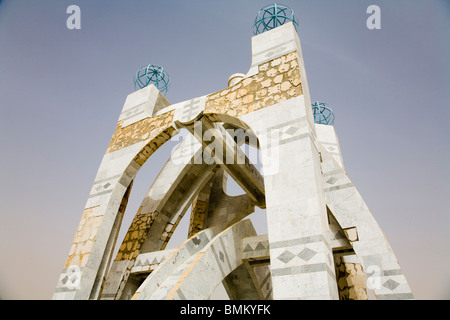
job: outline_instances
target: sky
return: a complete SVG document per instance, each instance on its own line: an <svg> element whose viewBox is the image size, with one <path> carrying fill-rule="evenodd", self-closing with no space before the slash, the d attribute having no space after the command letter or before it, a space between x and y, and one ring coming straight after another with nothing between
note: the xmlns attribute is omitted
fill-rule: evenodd
<svg viewBox="0 0 450 320"><path fill-rule="evenodd" d="M171 78L171 86L166 96L172 104L225 89L229 75L239 72L246 73L251 65L252 25L258 10L272 2L256 0L195 0L189 1L161 0L97 1L79 0L2 0L0 4L0 202L0 298L5 299L50 299L64 265L96 173L111 138L126 96L134 91L133 78L139 68L150 63L163 66ZM328 103L336 114L335 126L348 175L358 189L387 238L417 299L450 299L450 217L449 206L450 150L449 146L450 86L450 5L448 1L428 0L344 0L285 1L299 19L298 33L301 41L311 98ZM175 143L168 143L155 153L145 165L136 179L119 238L120 242L142 199ZM81 30L68 30L66 8L75 4L81 8ZM381 29L369 30L366 25L369 5L378 5L381 10ZM258 232L264 233L264 213L257 212L253 215ZM178 238L186 237L185 221L177 228Z"/></svg>

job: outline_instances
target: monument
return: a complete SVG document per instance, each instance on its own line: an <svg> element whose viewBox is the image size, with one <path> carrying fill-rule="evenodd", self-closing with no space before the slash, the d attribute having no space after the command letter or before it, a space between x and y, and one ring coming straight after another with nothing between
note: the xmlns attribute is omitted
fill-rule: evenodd
<svg viewBox="0 0 450 320"><path fill-rule="evenodd" d="M233 74L223 90L174 104L169 103L163 94L167 90L168 76L160 66L150 65L140 70L135 79L136 90L127 97L115 130L97 173L69 254L55 290L53 299L208 299L221 282L231 299L368 299L368 283L376 299L414 299L410 288L395 256L383 233L345 170L337 136L333 126L334 115L330 107L322 102L311 103L300 41L296 30L298 23L292 10L280 5L274 4L260 10L255 21L255 34L252 38L252 64L246 74ZM134 180L140 169L158 148L178 133L184 127L189 133L179 144L147 192L124 238L115 248L124 213ZM178 248L166 250L166 246L182 217L191 208L188 238ZM268 233L258 235L248 217L256 207L266 209ZM244 143L259 149L263 166L260 172L241 148ZM237 196L227 195L225 188L227 179L234 179L245 193Z"/></svg>

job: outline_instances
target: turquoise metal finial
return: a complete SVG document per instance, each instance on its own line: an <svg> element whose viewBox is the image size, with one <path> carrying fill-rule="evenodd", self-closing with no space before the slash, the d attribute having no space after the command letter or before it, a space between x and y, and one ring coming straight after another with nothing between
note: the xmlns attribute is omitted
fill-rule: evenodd
<svg viewBox="0 0 450 320"><path fill-rule="evenodd" d="M314 122L319 124L334 125L335 116L331 108L326 104L322 102L317 101L312 104L312 105L314 120Z"/></svg>
<svg viewBox="0 0 450 320"><path fill-rule="evenodd" d="M299 25L293 10L283 5L274 3L267 6L258 11L257 17L255 18L254 27L254 34L257 35L264 32L275 28L279 26L292 21L295 28Z"/></svg>
<svg viewBox="0 0 450 320"><path fill-rule="evenodd" d="M153 83L159 91L164 95L167 93L170 81L168 74L164 70L161 66L150 64L146 66L141 68L137 71L134 82L135 91L141 89Z"/></svg>

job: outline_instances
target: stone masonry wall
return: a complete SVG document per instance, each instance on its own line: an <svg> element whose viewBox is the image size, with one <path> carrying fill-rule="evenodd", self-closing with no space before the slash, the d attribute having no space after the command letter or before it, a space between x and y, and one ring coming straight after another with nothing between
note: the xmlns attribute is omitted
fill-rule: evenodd
<svg viewBox="0 0 450 320"><path fill-rule="evenodd" d="M258 66L258 74L244 79L231 87L209 95L206 99L205 114L212 113L219 113L226 114L237 117L269 106L289 99L296 96L303 94L298 63L298 57L296 52L295 51Z"/></svg>
<svg viewBox="0 0 450 320"><path fill-rule="evenodd" d="M336 277L338 286L339 296L339 300L368 300L368 298L366 289L364 272L361 264L357 263L352 263L344 262L342 258L336 256L335 260L336 266Z"/></svg>
<svg viewBox="0 0 450 320"><path fill-rule="evenodd" d="M167 130L170 126L174 115L174 109L158 116L146 118L142 120L122 128L123 120L119 121L111 140L106 153L110 153L142 141L143 142L156 136L163 130Z"/></svg>

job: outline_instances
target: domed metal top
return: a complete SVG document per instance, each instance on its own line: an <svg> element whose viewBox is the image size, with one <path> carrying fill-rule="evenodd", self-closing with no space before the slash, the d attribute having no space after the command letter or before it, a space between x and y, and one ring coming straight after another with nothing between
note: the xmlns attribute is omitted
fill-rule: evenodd
<svg viewBox="0 0 450 320"><path fill-rule="evenodd" d="M135 90L141 89L153 83L160 92L165 95L167 93L170 81L169 77L162 67L152 64L147 65L147 66L140 68L137 72L135 76L134 84Z"/></svg>
<svg viewBox="0 0 450 320"><path fill-rule="evenodd" d="M274 3L267 6L258 11L257 17L255 18L254 27L254 34L257 35L264 32L272 29L289 22L292 21L296 29L298 23L293 10L283 5Z"/></svg>
<svg viewBox="0 0 450 320"><path fill-rule="evenodd" d="M330 125L334 125L335 116L331 108L326 104L322 102L317 101L312 104L313 113L314 117L314 122L320 124Z"/></svg>

